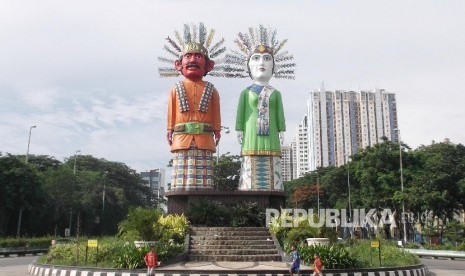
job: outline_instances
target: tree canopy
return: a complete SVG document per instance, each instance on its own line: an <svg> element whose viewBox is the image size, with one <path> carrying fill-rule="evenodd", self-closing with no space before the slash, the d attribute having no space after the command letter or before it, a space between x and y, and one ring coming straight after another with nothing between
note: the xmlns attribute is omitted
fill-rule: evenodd
<svg viewBox="0 0 465 276"><path fill-rule="evenodd" d="M113 234L117 232L117 224L125 218L131 206L156 206L155 197L151 195L148 187L144 186L141 178L137 172L122 163L96 158L90 155L72 156L61 162L52 157L42 155L38 156L30 155L28 164L24 162L24 156L6 155L0 157L0 236L14 236L17 232L17 225L20 215L22 223L19 235L28 235L32 236L50 234L57 235L64 235L64 228L70 228L73 236L79 223L79 229L84 234L90 235Z"/></svg>

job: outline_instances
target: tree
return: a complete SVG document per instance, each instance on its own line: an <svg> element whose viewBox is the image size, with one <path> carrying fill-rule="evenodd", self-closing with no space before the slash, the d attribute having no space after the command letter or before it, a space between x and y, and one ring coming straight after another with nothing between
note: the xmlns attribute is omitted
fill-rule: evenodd
<svg viewBox="0 0 465 276"><path fill-rule="evenodd" d="M225 191L234 191L238 189L239 185L239 178L241 166L240 156L234 155L232 156L227 154L223 154L218 160L218 162L215 166L214 171L214 183L218 190Z"/></svg>
<svg viewBox="0 0 465 276"><path fill-rule="evenodd" d="M52 220L50 225L54 228L50 230L54 233L54 236L64 233L59 230L69 227L68 222L72 217L72 209L76 210L75 201L78 198L75 187L75 177L71 168L61 166L57 169L50 169L42 173L42 177L44 184L44 190L47 195L47 209L49 210Z"/></svg>
<svg viewBox="0 0 465 276"><path fill-rule="evenodd" d="M79 156L72 156L65 161L64 166L74 169L76 163L76 191L78 195L79 202L77 203L82 216L83 231L87 231L94 234L115 233L117 230L117 223L124 219L128 211L131 206L149 206L155 199L148 187L145 187L139 174L124 163L111 161L102 158L98 159L90 155L83 155ZM103 202L103 196L105 186L105 202Z"/></svg>
<svg viewBox="0 0 465 276"><path fill-rule="evenodd" d="M464 207L464 191L462 187L465 177L465 147L462 145L456 145L449 143L434 143L429 146L422 146L415 151L415 156L419 161L420 167L411 182L411 186L408 190L408 200L418 212L423 212L431 210L441 221L452 220L455 214Z"/></svg>
<svg viewBox="0 0 465 276"><path fill-rule="evenodd" d="M33 211L39 208L43 201L42 184L41 180L38 176L36 169L31 165L26 163L22 160L15 156L8 154L5 156L0 156L0 235L21 235L22 224L25 216L22 212L27 211ZM31 230L26 228L26 231Z"/></svg>
<svg viewBox="0 0 465 276"><path fill-rule="evenodd" d="M393 200L393 196L396 192L401 191L399 153L399 145L386 140L371 147L365 148L358 153L352 156L352 161L349 167L354 168L355 172L353 180L360 185L357 189L352 189L357 203L362 205L365 208L384 208L399 209L400 202Z"/></svg>

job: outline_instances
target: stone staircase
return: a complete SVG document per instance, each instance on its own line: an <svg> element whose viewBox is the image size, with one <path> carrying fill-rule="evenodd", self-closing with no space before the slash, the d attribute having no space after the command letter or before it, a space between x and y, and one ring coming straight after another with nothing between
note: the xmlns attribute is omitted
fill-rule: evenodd
<svg viewBox="0 0 465 276"><path fill-rule="evenodd" d="M249 261L283 261L277 250L271 235L266 227L190 227L190 236L188 256L188 261L236 261L240 262Z"/></svg>

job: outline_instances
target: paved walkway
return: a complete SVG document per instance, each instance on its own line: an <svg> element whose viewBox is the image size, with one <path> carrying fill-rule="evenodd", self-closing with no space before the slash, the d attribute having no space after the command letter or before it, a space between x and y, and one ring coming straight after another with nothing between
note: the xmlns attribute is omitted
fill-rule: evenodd
<svg viewBox="0 0 465 276"><path fill-rule="evenodd" d="M274 271L279 270L288 271L290 267L290 263L282 262L235 262L219 261L217 262L183 262L159 267L155 270L160 271L220 271L225 270L244 271ZM312 268L301 264L301 270L310 270Z"/></svg>

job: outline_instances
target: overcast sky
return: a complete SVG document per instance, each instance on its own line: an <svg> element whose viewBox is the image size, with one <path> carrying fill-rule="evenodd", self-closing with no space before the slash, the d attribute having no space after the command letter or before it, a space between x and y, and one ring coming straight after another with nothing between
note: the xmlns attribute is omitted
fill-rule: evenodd
<svg viewBox="0 0 465 276"><path fill-rule="evenodd" d="M272 80L270 84L282 92L287 128L286 143L290 142L304 113L308 92L320 88L323 81L327 90L369 90L380 88L396 93L401 139L413 148L450 138L453 143L465 144L465 1L397 0L381 1L308 1L239 0L231 1L138 0L118 1L113 0L41 1L3 0L0 9L0 153L26 154L30 126L37 125L32 131L30 154L43 154L53 156L61 161L75 154L77 150L96 157L121 162L138 171L166 166L171 156L165 137L168 91L179 78L162 79L158 75L158 56L163 55L164 38L183 28L183 24L204 22L207 27L216 29L216 38L225 37L227 46L232 46L236 34L261 24L277 29L278 39L288 39L287 48L294 56L297 64L295 80ZM237 102L241 90L251 83L250 79L225 80L206 76L220 91L223 125L233 129ZM220 153L240 154L236 134L223 134Z"/></svg>

